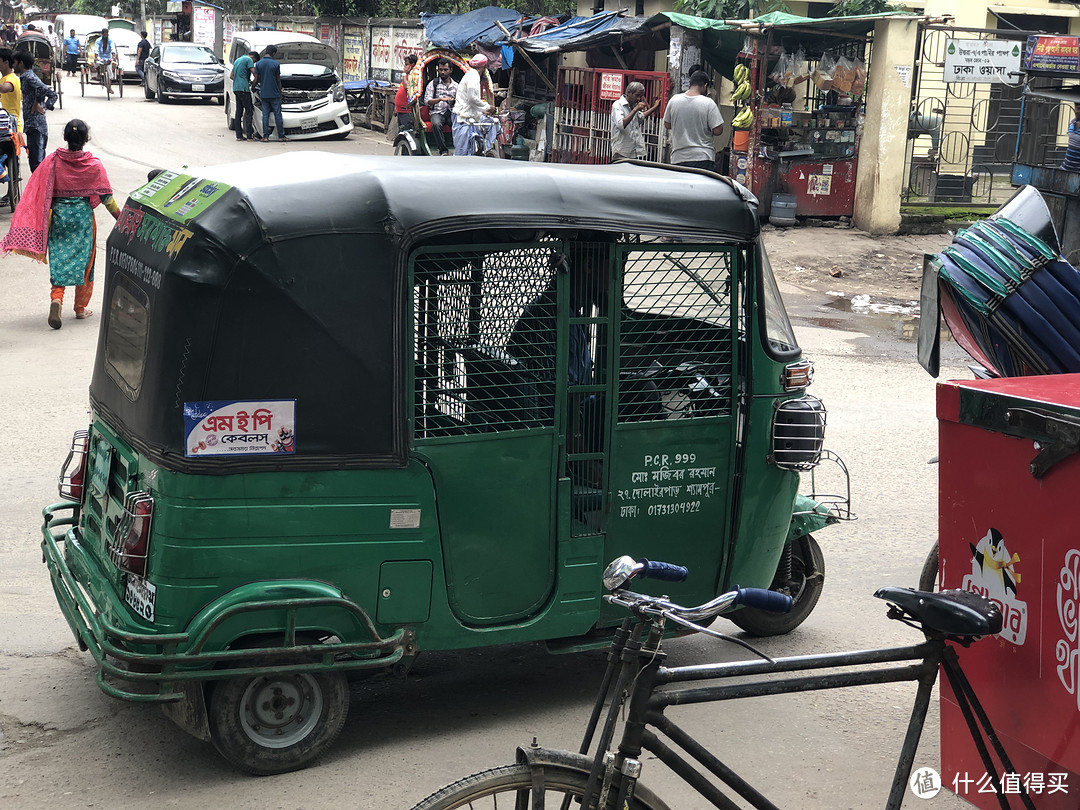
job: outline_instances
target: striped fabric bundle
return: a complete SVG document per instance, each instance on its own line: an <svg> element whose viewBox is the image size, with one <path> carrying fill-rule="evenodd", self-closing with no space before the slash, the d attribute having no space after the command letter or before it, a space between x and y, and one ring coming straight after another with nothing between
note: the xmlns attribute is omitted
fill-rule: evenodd
<svg viewBox="0 0 1080 810"><path fill-rule="evenodd" d="M995 376L1011 376L1080 372L1080 273L1045 242L1000 214L957 232L952 245L929 260L938 277L940 309L957 343Z"/></svg>

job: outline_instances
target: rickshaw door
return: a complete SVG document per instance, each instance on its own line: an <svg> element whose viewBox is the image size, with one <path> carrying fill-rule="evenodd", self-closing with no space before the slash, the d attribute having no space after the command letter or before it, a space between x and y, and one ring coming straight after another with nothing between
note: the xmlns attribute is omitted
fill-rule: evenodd
<svg viewBox="0 0 1080 810"><path fill-rule="evenodd" d="M410 263L413 296L414 400L412 436L414 453L429 469L435 489L447 595L451 609L461 622L476 626L492 626L522 621L540 612L549 601L555 586L558 561L554 471L558 457L555 356L559 339L556 315L559 291L553 260L558 248L554 242L539 243L424 247L413 254Z"/></svg>

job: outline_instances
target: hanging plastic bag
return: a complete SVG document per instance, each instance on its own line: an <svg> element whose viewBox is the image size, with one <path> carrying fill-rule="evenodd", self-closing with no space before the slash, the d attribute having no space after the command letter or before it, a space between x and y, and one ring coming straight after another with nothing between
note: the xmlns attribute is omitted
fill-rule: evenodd
<svg viewBox="0 0 1080 810"><path fill-rule="evenodd" d="M833 72L835 68L836 61L834 56L826 51L818 61L811 75L811 79L817 88L823 92L827 92L832 89L833 83Z"/></svg>
<svg viewBox="0 0 1080 810"><path fill-rule="evenodd" d="M865 63L861 59L855 58L853 62L856 76L852 82L850 93L852 97L861 97L865 91L867 76L867 71Z"/></svg>
<svg viewBox="0 0 1080 810"><path fill-rule="evenodd" d="M794 83L792 61L793 63L793 56L784 51L779 58L774 70L768 75L772 79L778 84L785 87L791 87Z"/></svg>
<svg viewBox="0 0 1080 810"><path fill-rule="evenodd" d="M792 62L793 84L799 84L808 81L810 77L810 70L805 55L804 49L800 47L794 56Z"/></svg>
<svg viewBox="0 0 1080 810"><path fill-rule="evenodd" d="M843 57L838 58L833 73L833 89L839 92L850 94L856 74L854 65L850 59Z"/></svg>

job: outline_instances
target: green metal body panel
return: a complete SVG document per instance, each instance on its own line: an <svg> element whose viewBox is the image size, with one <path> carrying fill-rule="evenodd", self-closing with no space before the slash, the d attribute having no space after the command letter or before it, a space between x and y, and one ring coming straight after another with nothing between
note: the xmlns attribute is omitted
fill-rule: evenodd
<svg viewBox="0 0 1080 810"><path fill-rule="evenodd" d="M600 573L611 558L626 554L689 565L687 582L639 586L689 605L708 600L731 584L768 587L788 534L798 476L769 461L774 403L802 394L781 389L783 359L768 354L759 333L753 229L724 236L732 217L704 216L678 246L657 237L679 229L647 220L628 232L621 216L595 220L610 236L579 234L580 223L564 215L563 171L543 171L535 191L556 196L541 233L529 219L514 220L521 230L488 233L491 218L472 221L476 233L420 217L411 196L389 201L404 225L367 264L358 264L321 214L275 224L276 204L246 175L212 201L217 215L188 222L190 242L169 259L136 239L139 260L162 271L161 285L108 309L91 396L94 408L83 502L48 507L41 542L64 618L100 664L102 689L131 700L180 701L184 682L254 672L383 667L409 662L419 651L545 640L575 650L623 617L601 601ZM226 456L189 448L186 405L272 401L295 397L296 453ZM154 503L145 578L121 571L125 497L144 492ZM298 258L318 246L327 253L328 279L378 303L361 336L330 315L344 306ZM282 340L264 302L288 293L292 362L282 379L248 367L262 359L260 334ZM199 330L177 319L182 312L244 306L249 299L262 302L243 318L216 318ZM357 227L367 241L382 241L391 215L374 207ZM580 307L570 278L603 278L595 298ZM113 317L121 345L144 346L145 356L108 355ZM124 592L131 582L153 595L141 616ZM240 383L227 374L232 349L248 351ZM119 263L109 268L114 289L139 287ZM719 199L741 212L751 206L725 185ZM264 228L303 231L303 237L268 240ZM587 356L590 375L575 379L574 351ZM322 375L340 348L352 364ZM138 215L160 215L150 194ZM621 195L605 195L606 204L622 211ZM298 361L310 345L312 369ZM369 192L380 184L364 169Z"/></svg>

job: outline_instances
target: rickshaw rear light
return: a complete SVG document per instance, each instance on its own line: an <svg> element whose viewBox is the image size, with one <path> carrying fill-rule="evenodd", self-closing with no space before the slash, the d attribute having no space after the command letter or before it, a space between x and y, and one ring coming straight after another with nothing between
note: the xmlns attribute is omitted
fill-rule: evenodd
<svg viewBox="0 0 1080 810"><path fill-rule="evenodd" d="M813 380L813 362L808 360L805 360L789 364L784 367L782 378L782 385L785 391L789 392L803 389L809 386Z"/></svg>
<svg viewBox="0 0 1080 810"><path fill-rule="evenodd" d="M75 432L70 449L61 471L58 481L58 489L60 497L64 499L81 503L83 497L88 454L89 434L88 430L80 430Z"/></svg>
<svg viewBox="0 0 1080 810"><path fill-rule="evenodd" d="M779 402L774 415L771 461L782 469L801 471L813 469L820 461L823 448L826 419L826 410L821 400L810 396Z"/></svg>
<svg viewBox="0 0 1080 810"><path fill-rule="evenodd" d="M137 491L130 493L126 496L122 515L109 541L109 556L118 567L145 577L151 526L154 509L154 498L145 492Z"/></svg>

